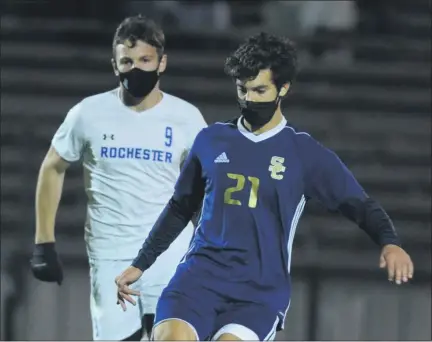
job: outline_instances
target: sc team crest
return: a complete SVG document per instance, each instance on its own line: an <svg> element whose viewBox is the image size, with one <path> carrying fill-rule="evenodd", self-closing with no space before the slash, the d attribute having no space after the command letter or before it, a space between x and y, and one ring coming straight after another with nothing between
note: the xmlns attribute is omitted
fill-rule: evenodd
<svg viewBox="0 0 432 342"><path fill-rule="evenodd" d="M271 159L269 169L271 178L275 179L276 180L281 180L283 179L286 168L283 164L284 164L285 158L276 156L273 156Z"/></svg>

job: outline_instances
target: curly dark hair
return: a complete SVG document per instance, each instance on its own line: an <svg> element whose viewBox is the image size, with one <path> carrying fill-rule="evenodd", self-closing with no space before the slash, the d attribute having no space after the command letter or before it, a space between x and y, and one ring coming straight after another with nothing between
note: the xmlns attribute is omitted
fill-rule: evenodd
<svg viewBox="0 0 432 342"><path fill-rule="evenodd" d="M242 44L226 59L225 66L225 73L235 79L247 80L255 78L262 69L269 69L272 71L273 82L278 88L287 83L292 83L297 73L297 56L296 49L293 42L283 37L279 37L264 32L250 37Z"/></svg>
<svg viewBox="0 0 432 342"><path fill-rule="evenodd" d="M159 57L162 57L165 47L165 36L163 31L153 20L141 15L126 18L122 21L116 30L113 40L113 54L115 57L115 50L116 46L123 43L128 40L132 43L133 48L138 40L145 42L150 45L154 46L157 50Z"/></svg>

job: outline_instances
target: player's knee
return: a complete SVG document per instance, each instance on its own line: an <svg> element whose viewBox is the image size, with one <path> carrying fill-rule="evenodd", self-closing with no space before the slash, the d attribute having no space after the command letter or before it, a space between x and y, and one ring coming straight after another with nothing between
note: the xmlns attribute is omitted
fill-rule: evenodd
<svg viewBox="0 0 432 342"><path fill-rule="evenodd" d="M236 323L232 323L222 327L222 328L217 331L212 340L221 341L259 341L260 339L258 335L248 327Z"/></svg>
<svg viewBox="0 0 432 342"><path fill-rule="evenodd" d="M218 341L243 341L240 338L235 335L229 333L225 333L221 335L215 340Z"/></svg>
<svg viewBox="0 0 432 342"><path fill-rule="evenodd" d="M188 323L184 321L177 319L170 319L159 324L154 327L153 332L153 341L166 341L170 340L175 341L192 341L197 340L197 335L194 328Z"/></svg>

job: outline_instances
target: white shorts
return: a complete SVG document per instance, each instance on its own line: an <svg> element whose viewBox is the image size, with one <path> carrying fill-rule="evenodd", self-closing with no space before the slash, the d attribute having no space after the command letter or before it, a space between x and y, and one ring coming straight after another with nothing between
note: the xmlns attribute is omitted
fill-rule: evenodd
<svg viewBox="0 0 432 342"><path fill-rule="evenodd" d="M131 287L141 292L140 298L137 298L137 306L127 303L127 311L123 312L120 305L117 305L117 288L115 282L115 278L131 265L132 260L98 260L90 259L90 278L91 284L90 307L94 340L122 340L137 332L141 327L143 314L155 314L157 302L163 289L166 287L166 284L159 284L151 272L145 272L138 282L132 285Z"/></svg>

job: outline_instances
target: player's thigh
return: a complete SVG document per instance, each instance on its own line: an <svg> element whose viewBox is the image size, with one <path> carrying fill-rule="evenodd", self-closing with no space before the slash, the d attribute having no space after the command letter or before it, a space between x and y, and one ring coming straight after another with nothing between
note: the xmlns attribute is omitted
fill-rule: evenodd
<svg viewBox="0 0 432 342"><path fill-rule="evenodd" d="M129 266L131 261L90 260L90 280L91 284L90 303L90 307L93 330L93 336L94 340L122 340L136 333L141 327L141 315L139 306L134 306L128 303L126 312L125 313L117 303L117 288L114 281L116 276Z"/></svg>
<svg viewBox="0 0 432 342"><path fill-rule="evenodd" d="M153 336L155 340L180 340L184 339L186 335L194 340L204 340L212 334L216 314L213 308L214 303L211 297L206 295L203 291L201 297L197 291L190 296L186 289L185 294L178 291L164 291L161 296L158 302L153 330Z"/></svg>
<svg viewBox="0 0 432 342"><path fill-rule="evenodd" d="M219 314L216 319L215 333L213 335L212 340L234 340L232 339L247 341L265 341L274 340L279 322L280 321L277 310L272 309L264 305L252 304L242 304L240 305L232 305L225 311Z"/></svg>

